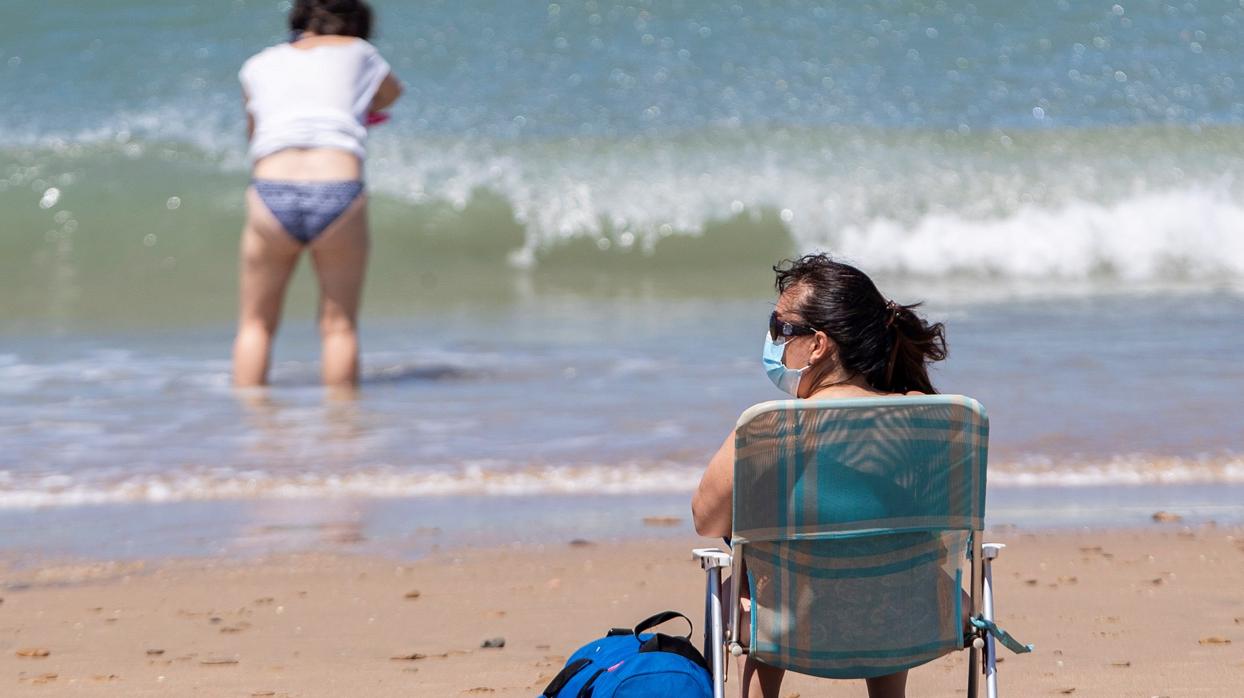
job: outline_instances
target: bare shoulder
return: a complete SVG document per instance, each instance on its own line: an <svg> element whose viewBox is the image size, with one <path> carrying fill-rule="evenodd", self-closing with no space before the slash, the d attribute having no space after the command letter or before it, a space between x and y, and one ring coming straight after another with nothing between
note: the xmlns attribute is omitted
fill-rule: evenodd
<svg viewBox="0 0 1244 698"><path fill-rule="evenodd" d="M296 49L305 50L329 46L356 46L362 48L371 48L372 46L369 42L361 38L341 35L317 35L303 38L288 45Z"/></svg>

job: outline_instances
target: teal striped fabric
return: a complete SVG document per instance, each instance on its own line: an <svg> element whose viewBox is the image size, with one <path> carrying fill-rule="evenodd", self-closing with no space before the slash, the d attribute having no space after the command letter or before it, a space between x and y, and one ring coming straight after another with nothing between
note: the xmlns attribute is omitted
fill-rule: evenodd
<svg viewBox="0 0 1244 698"><path fill-rule="evenodd" d="M790 400L760 404L745 412L736 430L733 545L746 564L752 599L751 654L765 663L813 675L836 678L860 678L895 673L963 647L962 590L971 532L983 529L988 432L988 419L977 401L962 396L941 395L826 401Z"/></svg>

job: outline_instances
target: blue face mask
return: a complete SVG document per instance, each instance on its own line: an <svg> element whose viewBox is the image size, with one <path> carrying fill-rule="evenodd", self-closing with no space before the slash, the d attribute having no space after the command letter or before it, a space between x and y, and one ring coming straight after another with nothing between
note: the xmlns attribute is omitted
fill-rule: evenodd
<svg viewBox="0 0 1244 698"><path fill-rule="evenodd" d="M798 388L803 375L810 367L805 367L801 369L792 369L786 366L783 361L786 344L778 344L774 342L769 332L766 332L762 360L766 373L775 386L794 397L798 397Z"/></svg>

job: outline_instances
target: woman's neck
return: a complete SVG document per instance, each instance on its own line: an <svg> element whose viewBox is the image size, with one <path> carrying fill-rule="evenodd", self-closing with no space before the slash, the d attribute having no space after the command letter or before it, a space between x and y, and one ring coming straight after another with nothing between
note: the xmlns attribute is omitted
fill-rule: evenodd
<svg viewBox="0 0 1244 698"><path fill-rule="evenodd" d="M884 394L871 386L863 375L855 374L855 375L838 379L831 378L803 399L820 399L850 397L863 397Z"/></svg>

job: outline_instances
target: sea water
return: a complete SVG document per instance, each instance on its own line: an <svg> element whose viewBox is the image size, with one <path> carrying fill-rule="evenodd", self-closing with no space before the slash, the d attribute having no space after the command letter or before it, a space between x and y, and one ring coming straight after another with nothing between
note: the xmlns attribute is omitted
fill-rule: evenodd
<svg viewBox="0 0 1244 698"><path fill-rule="evenodd" d="M245 57L284 37L284 3L105 1L10 7L0 33L0 313L0 528L27 542L49 522L105 518L143 540L191 519L192 501L280 510L284 502L348 501L439 514L406 517L434 527L455 497L495 503L478 511L550 511L532 503L602 496L622 511L680 512L706 461L747 404L778 397L759 368L760 343L773 298L770 265L793 254L823 249L872 273L885 293L946 324L951 357L934 375L939 390L977 396L992 415L991 521L1124 523L1162 506L1203 518L1242 519L1244 327L1244 11L1237 2L1136 3L748 2L377 2L377 44L408 88L389 123L372 131L368 169L374 244L362 322L364 381L358 398L342 401L316 387L315 289L305 270L293 284L269 390L235 392L228 385L242 193L247 181L243 115L236 73ZM1066 516L1024 514L1062 506ZM71 526L78 541L99 531Z"/></svg>

